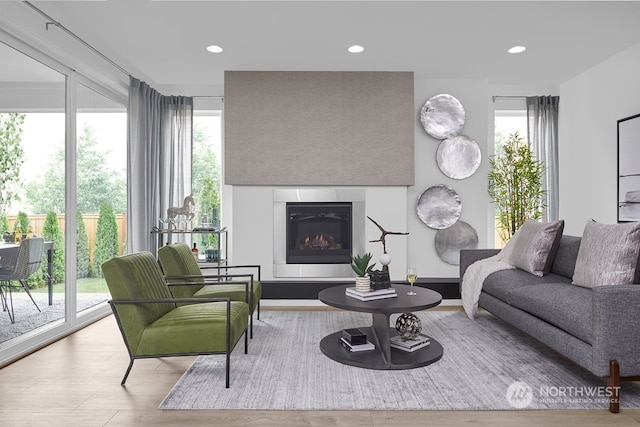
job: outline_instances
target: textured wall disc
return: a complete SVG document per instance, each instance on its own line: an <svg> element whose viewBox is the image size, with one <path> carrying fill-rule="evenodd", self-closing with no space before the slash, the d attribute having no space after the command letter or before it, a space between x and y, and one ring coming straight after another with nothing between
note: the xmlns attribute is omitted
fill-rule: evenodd
<svg viewBox="0 0 640 427"><path fill-rule="evenodd" d="M464 179L469 177L474 174L480 165L482 157L480 148L475 141L463 135L458 135L443 140L439 145L436 156L438 166L445 176L455 179Z"/></svg>
<svg viewBox="0 0 640 427"><path fill-rule="evenodd" d="M461 201L459 196L455 190L445 185L437 185L428 188L419 196L416 209L419 217L429 228L442 229L450 227L459 219L461 212Z"/></svg>
<svg viewBox="0 0 640 427"><path fill-rule="evenodd" d="M476 230L467 223L459 220L449 228L438 230L435 237L435 248L438 255L443 261L449 264L456 265L460 265L460 250L465 249L476 249L478 246L478 236Z"/></svg>
<svg viewBox="0 0 640 427"><path fill-rule="evenodd" d="M420 118L423 127L428 134L437 139L445 139L459 134L464 126L465 120L465 111L460 101L451 95L445 94L441 94L432 97L427 100L421 109Z"/></svg>

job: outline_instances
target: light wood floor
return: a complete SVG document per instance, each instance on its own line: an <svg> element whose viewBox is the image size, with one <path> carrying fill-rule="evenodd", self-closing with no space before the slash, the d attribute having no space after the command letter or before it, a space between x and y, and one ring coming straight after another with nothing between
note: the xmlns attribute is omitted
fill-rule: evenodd
<svg viewBox="0 0 640 427"><path fill-rule="evenodd" d="M452 426L466 424L500 426L530 426L549 425L572 426L613 426L640 425L640 410L623 410L618 414L611 414L606 409L591 411L356 411L164 411L156 409L161 401L192 361L191 357L137 360L125 387L120 387L120 381L129 360L114 319L109 316L82 330L0 370L0 426L122 426L159 425L247 427L256 426L264 427L313 426L385 427L392 426ZM232 387L241 386L232 382Z"/></svg>

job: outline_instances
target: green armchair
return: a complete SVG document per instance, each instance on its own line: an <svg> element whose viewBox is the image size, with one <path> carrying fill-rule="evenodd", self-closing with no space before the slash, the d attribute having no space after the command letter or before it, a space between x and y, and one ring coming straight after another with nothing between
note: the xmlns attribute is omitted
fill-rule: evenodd
<svg viewBox="0 0 640 427"><path fill-rule="evenodd" d="M233 301L244 301L249 304L250 312L250 337L253 337L253 315L255 311L259 320L262 290L259 265L241 265L235 266L223 265L219 267L205 267L201 269L194 257L189 246L185 243L176 243L161 247L158 251L158 258L168 284L174 296L193 298L228 297ZM217 274L205 274L207 270L214 270ZM245 292L246 283L250 292ZM230 271L241 272L236 274L229 273ZM252 271L250 274L245 271Z"/></svg>
<svg viewBox="0 0 640 427"><path fill-rule="evenodd" d="M112 297L109 302L121 332L130 357L130 363L120 384L124 385L133 365L135 359L191 355L226 354L226 375L225 388L229 387L230 379L230 354L244 334L245 355L248 349L248 341L247 337L249 310L248 303L241 301L232 301L228 298L176 298L171 293L154 256L146 251L110 259L102 265L102 271Z"/></svg>

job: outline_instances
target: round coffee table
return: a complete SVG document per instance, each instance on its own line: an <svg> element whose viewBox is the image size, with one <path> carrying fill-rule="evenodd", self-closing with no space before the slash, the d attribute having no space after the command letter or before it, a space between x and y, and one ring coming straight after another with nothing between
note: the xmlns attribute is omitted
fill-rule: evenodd
<svg viewBox="0 0 640 427"><path fill-rule="evenodd" d="M390 347L390 338L397 334L395 328L390 326L390 315L394 313L412 312L431 308L440 304L442 297L439 293L431 290L414 286L414 291L418 295L407 295L410 289L409 285L394 285L398 297L367 301L362 301L346 295L346 290L350 285L327 288L318 293L318 299L329 306L352 311L372 313L372 326L359 327L367 335L367 339L375 345L375 350L356 352L351 352L340 343L343 331L338 331L327 336L321 340L320 345L321 351L330 358L344 364L372 369L389 370L409 369L428 365L439 360L443 354L443 346L431 337L429 345L412 353Z"/></svg>

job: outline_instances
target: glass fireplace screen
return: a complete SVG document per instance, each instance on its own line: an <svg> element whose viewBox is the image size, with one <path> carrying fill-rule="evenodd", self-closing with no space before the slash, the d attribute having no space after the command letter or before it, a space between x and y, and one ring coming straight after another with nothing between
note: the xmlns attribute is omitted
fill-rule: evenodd
<svg viewBox="0 0 640 427"><path fill-rule="evenodd" d="M291 264L327 264L350 263L352 251L352 202L289 202L286 207L287 221L287 238L286 263Z"/></svg>

